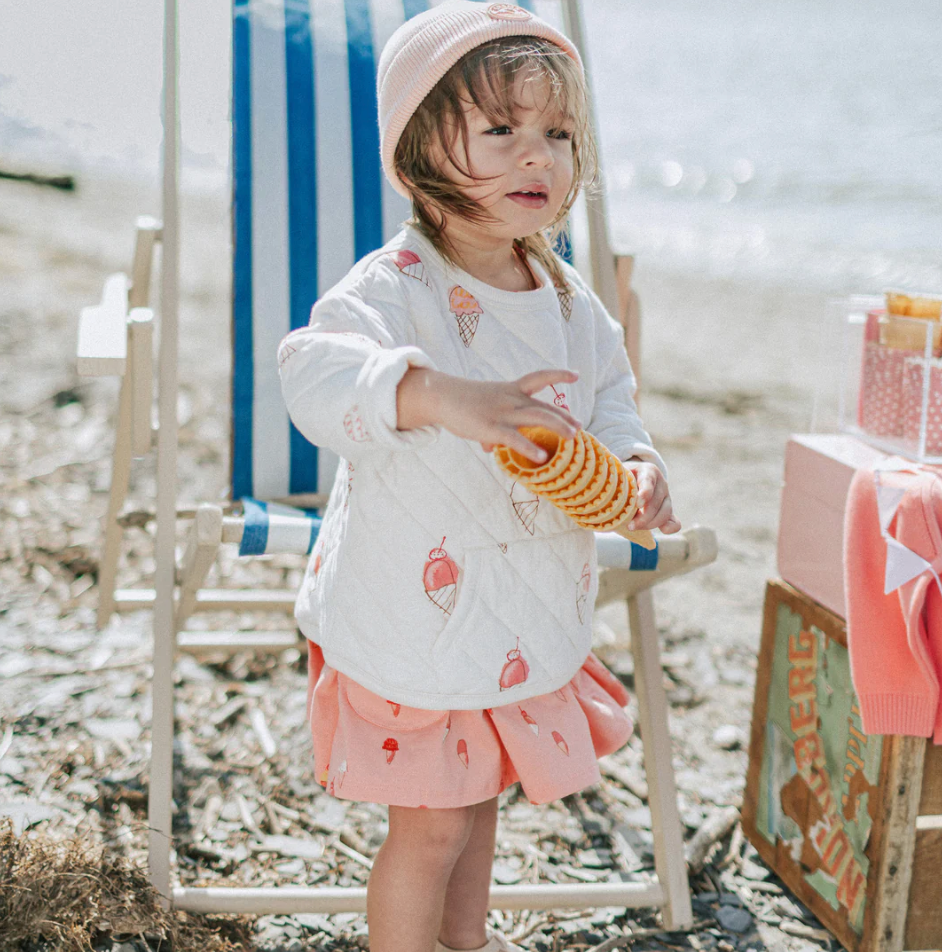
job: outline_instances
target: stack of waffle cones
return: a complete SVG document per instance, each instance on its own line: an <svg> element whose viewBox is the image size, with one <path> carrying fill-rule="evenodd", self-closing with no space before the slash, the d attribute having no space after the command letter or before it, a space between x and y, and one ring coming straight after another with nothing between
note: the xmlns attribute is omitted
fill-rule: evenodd
<svg viewBox="0 0 942 952"><path fill-rule="evenodd" d="M928 294L918 295L905 293L901 291L887 290L885 294L887 315L880 322L879 341L885 346L900 349L921 351L925 349L928 333L932 334L932 351L935 356L942 354L942 297Z"/></svg>
<svg viewBox="0 0 942 952"><path fill-rule="evenodd" d="M565 439L545 427L523 427L520 432L548 453L546 462L539 464L504 445L498 445L494 451L497 462L506 473L537 495L550 501L582 527L599 532L613 531L648 549L655 548L654 536L647 530L629 530L625 528L638 509L638 488L634 474L590 433L580 429L572 439Z"/></svg>

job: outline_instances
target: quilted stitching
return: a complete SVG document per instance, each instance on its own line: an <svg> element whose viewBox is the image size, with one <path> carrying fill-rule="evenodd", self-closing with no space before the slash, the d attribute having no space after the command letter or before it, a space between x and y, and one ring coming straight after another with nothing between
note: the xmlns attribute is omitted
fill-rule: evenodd
<svg viewBox="0 0 942 952"><path fill-rule="evenodd" d="M512 482L487 456L443 430L434 446L360 452L353 491L339 477L332 491L318 580L303 587L296 616L303 630L321 645L327 663L389 701L427 709L497 707L563 687L583 664L591 642L591 604L580 625L576 604L577 590L584 563L593 567L593 590L598 580L593 538L553 506L540 506L530 534L516 517L510 493ZM553 289L526 308L513 301L506 314L481 291L481 319L469 347L455 335L446 295L454 283L424 246L415 242L428 284L399 274L388 252L407 246L408 231L359 267L340 285L340 307L345 293L362 300L373 314L388 297L395 306L395 341L420 346L441 370L480 379L512 379L535 367L574 366L581 371L578 384L567 388L570 405L587 416L592 409L598 368L608 356L594 354L596 324L589 295L577 278L570 324L561 319ZM444 535L443 547L464 574L457 580L457 601L448 617L426 595L423 568ZM497 678L517 644L529 667L526 680L501 690ZM641 429L636 416L624 410L605 424L633 435ZM311 363L309 373L330 385L328 351L323 372ZM418 323L419 308L429 312L424 325ZM357 393L357 400L361 408L370 395ZM442 327L431 312L441 311ZM535 331L546 321L546 335ZM308 380L311 396L319 393Z"/></svg>

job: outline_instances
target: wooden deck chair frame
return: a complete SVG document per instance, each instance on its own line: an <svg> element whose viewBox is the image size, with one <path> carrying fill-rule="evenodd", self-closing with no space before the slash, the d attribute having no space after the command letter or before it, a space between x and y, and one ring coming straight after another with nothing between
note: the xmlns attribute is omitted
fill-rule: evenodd
<svg viewBox="0 0 942 952"><path fill-rule="evenodd" d="M177 652L283 648L298 643L297 632L276 633L277 638L245 638L222 632L184 633L184 621L196 610L293 610L293 592L206 591L201 586L223 542L240 542L243 522L211 504L186 513L176 508L177 429L176 412L179 284L179 154L177 0L165 0L164 153L162 168L163 223L139 218L131 279L115 274L106 281L102 304L82 311L79 334L78 370L85 375L121 375L115 454L100 576L99 624L104 624L113 611L152 607L154 628L152 749L148 806L150 879L167 904L190 911L271 914L366 911L366 887L276 887L256 888L172 887L171 795L173 734L173 664ZM600 577L597 605L626 599L654 842L655 877L651 883L555 884L491 886L491 909L585 908L602 906L659 908L667 929L681 929L693 921L668 729L668 715L651 589L656 583L714 561L717 549L714 530L695 526L676 536L660 538L657 570L630 571L630 550L619 536L599 536L600 561L610 566ZM158 393L155 590L114 592L122 529L119 516L127 494L131 459L151 451L155 432L151 425L153 312L147 306L154 244L162 241L160 343L157 367ZM632 257L610 251L603 196L587 204L592 282L604 303L625 327L627 351L637 372L640 367L640 319L637 297L631 288ZM562 0L564 25L578 47L586 50L578 0ZM193 520L181 565L175 561L176 523L181 516ZM304 505L322 504L327 500L306 498Z"/></svg>

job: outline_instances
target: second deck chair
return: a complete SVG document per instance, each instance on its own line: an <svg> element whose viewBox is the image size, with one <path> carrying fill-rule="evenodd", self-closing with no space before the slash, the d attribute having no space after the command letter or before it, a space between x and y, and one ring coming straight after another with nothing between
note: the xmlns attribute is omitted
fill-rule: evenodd
<svg viewBox="0 0 942 952"><path fill-rule="evenodd" d="M238 542L244 554L310 550L319 524L315 513L280 508L284 501L313 511L324 505L338 459L328 451L311 447L292 429L282 403L273 354L282 335L308 321L311 303L362 257L395 232L409 209L384 182L378 162L374 57L402 19L426 8L424 0L328 0L234 3L233 42L234 309L232 507L206 505L191 513L176 510L176 371L179 235L176 0L165 0L165 154L163 170L163 223L141 220L130 282L123 274L108 279L102 304L82 312L78 369L87 374L119 373L122 378L113 480L100 575L100 625L114 612L154 607L153 723L149 802L151 880L168 902L187 910L267 913L364 911L365 888L192 888L171 884L172 673L176 651L262 649L297 644L297 633L186 632L183 625L194 610L292 610L294 592L208 590L201 588L222 542ZM712 530L697 527L662 539L653 555L612 534L597 536L601 574L597 605L626 599L654 838L656 879L650 883L496 886L491 889L491 907L507 909L606 906L658 907L668 928L681 928L692 920L667 723L667 711L650 587L713 560L717 552ZM155 241L163 241L158 379L156 587L152 590L114 590L121 538L120 514L127 492L131 457L149 452L153 438L150 421L152 311L147 308L151 255ZM581 264L608 307L626 325L626 346L638 367L637 301L630 289L631 259L611 254L601 201L587 208L574 247L588 251ZM584 50L578 0L548 0L536 5L539 14L562 25ZM175 562L176 521L192 520L183 561Z"/></svg>

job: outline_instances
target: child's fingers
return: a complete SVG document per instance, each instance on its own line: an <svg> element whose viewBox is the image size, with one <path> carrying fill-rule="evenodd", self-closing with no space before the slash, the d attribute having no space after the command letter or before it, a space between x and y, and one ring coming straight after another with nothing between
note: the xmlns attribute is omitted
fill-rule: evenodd
<svg viewBox="0 0 942 952"><path fill-rule="evenodd" d="M651 475L643 474L638 480L638 498L639 509L643 508L655 498L657 487L657 481L655 477Z"/></svg>
<svg viewBox="0 0 942 952"><path fill-rule="evenodd" d="M544 426L556 433L564 439L570 439L574 437L579 427L578 421L574 420L571 416L536 400L533 405L516 411L509 422L515 427L534 426Z"/></svg>
<svg viewBox="0 0 942 952"><path fill-rule="evenodd" d="M515 439L508 438L505 442L507 446L523 455L534 462L540 464L544 463L548 458L547 452L534 443L522 437Z"/></svg>
<svg viewBox="0 0 942 952"><path fill-rule="evenodd" d="M533 372L522 377L517 382L518 387L529 396L555 383L574 382L578 379L578 372L565 369L548 369Z"/></svg>
<svg viewBox="0 0 942 952"><path fill-rule="evenodd" d="M669 520L660 527L661 532L665 534L672 534L678 532L682 527L682 526L678 518L672 514Z"/></svg>
<svg viewBox="0 0 942 952"><path fill-rule="evenodd" d="M672 517L672 504L669 496L665 496L663 500L652 502L643 510L639 510L628 524L628 530L662 528Z"/></svg>

